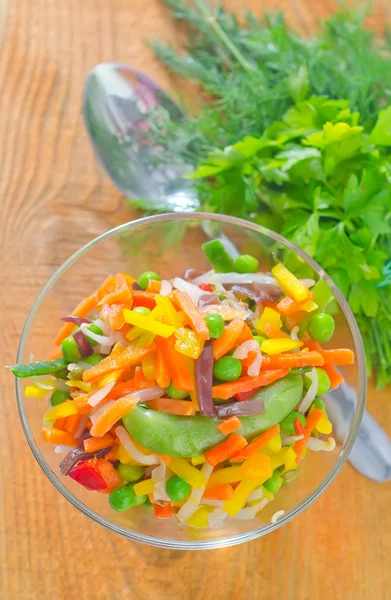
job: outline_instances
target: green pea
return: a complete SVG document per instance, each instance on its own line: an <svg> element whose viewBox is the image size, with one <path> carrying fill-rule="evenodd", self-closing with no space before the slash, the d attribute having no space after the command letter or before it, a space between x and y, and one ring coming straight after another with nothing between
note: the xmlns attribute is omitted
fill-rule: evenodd
<svg viewBox="0 0 391 600"><path fill-rule="evenodd" d="M254 338L255 342L256 340L260 346L261 346L261 345L266 338L262 336L258 335L255 335Z"/></svg>
<svg viewBox="0 0 391 600"><path fill-rule="evenodd" d="M325 403L320 398L316 398L312 404L312 407L317 408L321 410L324 410L325 408Z"/></svg>
<svg viewBox="0 0 391 600"><path fill-rule="evenodd" d="M148 284L149 280L153 280L162 281L161 280L160 276L156 273L151 271L147 271L142 274L139 279L138 282L141 288L145 290L148 286Z"/></svg>
<svg viewBox="0 0 391 600"><path fill-rule="evenodd" d="M189 483L188 483L178 476L176 474L166 481L166 492L170 499L174 501L183 501L189 496L192 489Z"/></svg>
<svg viewBox="0 0 391 600"><path fill-rule="evenodd" d="M103 331L100 327L93 323L90 325L89 325L87 329L89 330L93 333L99 335L103 335ZM93 346L97 344L98 342L90 337L88 335L84 334L87 341Z"/></svg>
<svg viewBox="0 0 391 600"><path fill-rule="evenodd" d="M189 393L188 391L183 391L176 388L172 381L171 381L169 385L166 389L166 394L170 397L176 399L183 399L187 397L188 397Z"/></svg>
<svg viewBox="0 0 391 600"><path fill-rule="evenodd" d="M61 345L62 350L64 358L69 362L76 362L81 359L81 354L79 350L78 346L72 335L70 335L64 339Z"/></svg>
<svg viewBox="0 0 391 600"><path fill-rule="evenodd" d="M139 306L141 307L136 307L133 309L133 313L134 312L141 314L145 316L149 316L147 315L152 311L146 307L145 307Z"/></svg>
<svg viewBox="0 0 391 600"><path fill-rule="evenodd" d="M231 356L225 356L214 363L213 373L216 378L222 381L233 381L239 378L241 374L242 367L241 362L237 359Z"/></svg>
<svg viewBox="0 0 391 600"><path fill-rule="evenodd" d="M308 326L308 332L311 338L316 341L321 343L326 342L330 340L334 332L335 326L335 322L332 316L326 313L321 313L313 316L310 320Z"/></svg>
<svg viewBox="0 0 391 600"><path fill-rule="evenodd" d="M276 494L279 490L283 482L283 480L280 476L280 472L277 470L273 473L272 477L265 481L263 485L266 489L266 490L272 494Z"/></svg>
<svg viewBox="0 0 391 600"><path fill-rule="evenodd" d="M123 512L128 510L136 506L142 505L146 499L146 495L138 496L135 494L132 483L125 486L120 486L116 488L110 493L109 498L109 502L113 509L119 512Z"/></svg>
<svg viewBox="0 0 391 600"><path fill-rule="evenodd" d="M328 374L324 370L320 368L315 368L318 376L318 395L322 395L328 392L331 386L331 383ZM304 376L304 385L305 389L309 388L312 382L307 376Z"/></svg>
<svg viewBox="0 0 391 600"><path fill-rule="evenodd" d="M50 405L52 406L56 406L61 404L67 400L70 399L70 393L67 391L55 390L52 394L50 400Z"/></svg>
<svg viewBox="0 0 391 600"><path fill-rule="evenodd" d="M119 463L117 467L117 471L120 477L126 481L130 482L134 482L140 480L143 476L145 471L145 467L141 466L133 465L128 465Z"/></svg>
<svg viewBox="0 0 391 600"><path fill-rule="evenodd" d="M68 372L68 378L71 380L78 380L82 377L83 371L83 370L81 367L77 366L73 370Z"/></svg>
<svg viewBox="0 0 391 600"><path fill-rule="evenodd" d="M295 433L294 424L295 419L298 419L303 426L307 425L306 424L306 419L303 414L297 411L292 411L281 421L280 426L282 430L292 435L296 434Z"/></svg>
<svg viewBox="0 0 391 600"><path fill-rule="evenodd" d="M83 362L84 362L92 366L94 366L106 357L104 355L97 353L95 353L87 357L83 357Z"/></svg>
<svg viewBox="0 0 391 600"><path fill-rule="evenodd" d="M213 313L206 316L205 321L209 330L210 337L215 339L220 338L223 333L224 329L224 321L222 317L218 314Z"/></svg>
<svg viewBox="0 0 391 600"><path fill-rule="evenodd" d="M234 262L234 268L235 272L242 273L256 273L259 266L259 262L256 258L252 256L247 254L243 254L236 258Z"/></svg>

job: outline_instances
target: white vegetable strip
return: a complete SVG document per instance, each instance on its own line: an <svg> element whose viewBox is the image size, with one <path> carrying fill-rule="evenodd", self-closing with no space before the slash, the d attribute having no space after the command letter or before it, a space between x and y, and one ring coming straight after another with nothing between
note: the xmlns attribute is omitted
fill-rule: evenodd
<svg viewBox="0 0 391 600"><path fill-rule="evenodd" d="M201 296L208 293L198 287L199 286L192 283L188 282L183 279L176 277L173 281L173 287L181 291L188 293L192 300L195 305L198 306L198 301Z"/></svg>
<svg viewBox="0 0 391 600"><path fill-rule="evenodd" d="M86 427L86 425L89 419L89 414L85 414L81 416L81 419L78 427L74 434L75 439L78 439L83 433Z"/></svg>
<svg viewBox="0 0 391 600"><path fill-rule="evenodd" d="M188 500L180 509L176 516L180 522L185 522L196 512L199 507L202 496L205 490L205 486L204 488L193 488ZM205 476L207 482L214 468L206 462L202 467L201 471Z"/></svg>
<svg viewBox="0 0 391 600"><path fill-rule="evenodd" d="M271 523L275 524L281 516L282 517L285 513L285 511L284 510L280 510L273 514L273 515L271 518Z"/></svg>
<svg viewBox="0 0 391 600"><path fill-rule="evenodd" d="M234 352L232 357L239 359L243 359L247 357L250 352L255 352L256 355L250 366L248 368L247 372L249 376L253 377L257 377L260 372L262 361L262 355L260 347L256 340L247 340L238 346Z"/></svg>
<svg viewBox="0 0 391 600"><path fill-rule="evenodd" d="M160 461L157 455L153 454L149 455L145 455L140 452L133 443L129 435L123 426L117 426L115 431L121 443L133 459L143 465L149 465L158 464Z"/></svg>
<svg viewBox="0 0 391 600"><path fill-rule="evenodd" d="M318 390L318 373L314 367L311 372L307 373L306 375L312 382L306 394L302 400L297 410L301 413L304 414L310 407L317 394Z"/></svg>
<svg viewBox="0 0 391 600"><path fill-rule="evenodd" d="M335 442L334 438L329 437L327 442L323 440L314 437L310 437L307 444L307 448L313 451L325 451L330 452L334 450L336 446L336 442Z"/></svg>
<svg viewBox="0 0 391 600"><path fill-rule="evenodd" d="M161 284L160 295L165 296L166 296L172 292L172 287L171 283L167 280L162 280Z"/></svg>
<svg viewBox="0 0 391 600"><path fill-rule="evenodd" d="M159 398L163 396L166 391L158 386L153 386L149 388L140 389L130 393L123 397L127 398L131 398L138 397L140 402L145 402Z"/></svg>
<svg viewBox="0 0 391 600"><path fill-rule="evenodd" d="M108 355L111 351L112 345L101 345L100 348L100 353L106 355Z"/></svg>
<svg viewBox="0 0 391 600"><path fill-rule="evenodd" d="M80 326L80 330L86 335L98 343L104 345L112 345L118 341L121 341L123 338L122 334L114 330L110 336L100 335L93 332L88 329L89 325L84 323Z"/></svg>
<svg viewBox="0 0 391 600"><path fill-rule="evenodd" d="M198 285L202 283L221 284L225 284L256 283L254 282L273 285L279 287L278 283L274 277L261 273L249 274L227 273L218 273L210 272L200 276L193 280L193 285Z"/></svg>
<svg viewBox="0 0 391 600"><path fill-rule="evenodd" d="M258 500L262 499L264 496L263 488L262 486L252 492L249 496L247 500L247 503Z"/></svg>
<svg viewBox="0 0 391 600"><path fill-rule="evenodd" d="M307 288L310 288L314 286L316 282L314 281L316 280L308 278L306 279L302 279L298 280Z"/></svg>
<svg viewBox="0 0 391 600"><path fill-rule="evenodd" d="M228 514L219 507L217 507L209 513L208 518L208 522L210 527L216 527L220 526L223 521L227 518Z"/></svg>
<svg viewBox="0 0 391 600"><path fill-rule="evenodd" d="M299 435L297 436L288 436L284 438L282 438L282 445L284 446L288 446L304 438L304 435Z"/></svg>
<svg viewBox="0 0 391 600"><path fill-rule="evenodd" d="M166 483L168 478L167 469L166 465L162 461L159 466L153 469L151 474L151 478L154 483L153 498L155 502L169 502L170 499L166 492Z"/></svg>
<svg viewBox="0 0 391 600"><path fill-rule="evenodd" d="M42 375L40 376L32 376L31 375L30 380L34 383L41 389L50 391L54 389L55 387L55 381L53 378L52 380L50 375Z"/></svg>
<svg viewBox="0 0 391 600"><path fill-rule="evenodd" d="M296 340L294 341L299 341L298 334L299 328L298 326L294 326L291 331L290 335L291 339Z"/></svg>
<svg viewBox="0 0 391 600"><path fill-rule="evenodd" d="M75 449L74 448L66 445L57 445L56 447L55 445L54 452L57 454L66 454L70 451Z"/></svg>
<svg viewBox="0 0 391 600"><path fill-rule="evenodd" d="M99 389L88 399L88 403L93 407L97 406L109 393L115 385L115 381L113 381L102 387L104 388Z"/></svg>
<svg viewBox="0 0 391 600"><path fill-rule="evenodd" d="M205 499L201 499L201 504L204 505L215 507L222 507L224 503L224 501L220 500Z"/></svg>
<svg viewBox="0 0 391 600"><path fill-rule="evenodd" d="M255 517L259 511L263 509L268 503L268 499L265 498L253 506L248 506L242 509L236 514L236 518L244 520L249 520L255 518Z"/></svg>

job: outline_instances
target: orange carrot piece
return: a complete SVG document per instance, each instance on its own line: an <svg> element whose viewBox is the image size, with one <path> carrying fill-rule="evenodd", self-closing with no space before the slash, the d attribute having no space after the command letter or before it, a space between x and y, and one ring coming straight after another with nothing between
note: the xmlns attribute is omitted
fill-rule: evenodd
<svg viewBox="0 0 391 600"><path fill-rule="evenodd" d="M57 418L54 423L54 428L62 430L64 430L65 421L65 417L61 417L63 418Z"/></svg>
<svg viewBox="0 0 391 600"><path fill-rule="evenodd" d="M242 332L244 323L243 320L237 319L233 319L225 328L221 337L217 339L213 344L213 353L215 360L217 360L224 356L238 344L238 339Z"/></svg>
<svg viewBox="0 0 391 600"><path fill-rule="evenodd" d="M298 326L299 326L305 316L309 316L308 315L305 311L300 311L293 314L284 318L284 323L286 328L290 331L291 331L293 327Z"/></svg>
<svg viewBox="0 0 391 600"><path fill-rule="evenodd" d="M231 462L241 462L243 461L253 454L266 446L268 442L276 436L280 431L280 425L278 424L263 433L257 438L251 442L248 446L236 454L231 457Z"/></svg>
<svg viewBox="0 0 391 600"><path fill-rule="evenodd" d="M250 327L245 323L243 323L243 327L238 339L237 340L237 345L239 345L245 342L246 341L253 339L253 335Z"/></svg>
<svg viewBox="0 0 391 600"><path fill-rule="evenodd" d="M77 442L73 436L68 432L54 428L46 427L42 427L42 438L44 442L50 443L58 445L64 445L73 447L77 447Z"/></svg>
<svg viewBox="0 0 391 600"><path fill-rule="evenodd" d="M184 311L178 311L177 314L182 326L186 326L191 324L190 323L188 316L185 313Z"/></svg>
<svg viewBox="0 0 391 600"><path fill-rule="evenodd" d="M232 307L228 305L220 304L222 305L209 305L199 309L202 316L204 317L210 314L218 314L222 317L224 321L231 321L235 319L239 319L243 320L244 310L237 308Z"/></svg>
<svg viewBox="0 0 391 600"><path fill-rule="evenodd" d="M188 416L192 416L196 414L196 411L192 402L182 400L167 398L159 398L147 402L148 408L161 412L166 413L177 415Z"/></svg>
<svg viewBox="0 0 391 600"><path fill-rule="evenodd" d="M64 419L64 424L62 428L73 436L77 430L80 424L81 418L81 413L76 413L78 414L74 414L70 415Z"/></svg>
<svg viewBox="0 0 391 600"><path fill-rule="evenodd" d="M156 294L160 294L161 286L161 281L151 279L148 281L148 285L146 291L149 292Z"/></svg>
<svg viewBox="0 0 391 600"><path fill-rule="evenodd" d="M123 315L123 311L124 307L129 308L131 307L127 304L118 304L115 303L111 304L106 304L102 307L101 312L101 318L113 329L118 330L123 328L125 324L125 320Z"/></svg>
<svg viewBox="0 0 391 600"><path fill-rule="evenodd" d="M268 323L264 325L264 331L268 337L269 338L279 339L280 338L290 338L290 336L277 327L272 323Z"/></svg>
<svg viewBox="0 0 391 600"><path fill-rule="evenodd" d="M169 504L165 506L161 506L157 504L153 504L154 513L154 517L164 519L162 518L167 518L171 517L173 513L171 504Z"/></svg>
<svg viewBox="0 0 391 600"><path fill-rule="evenodd" d="M75 397L73 401L78 411L78 415L88 414L92 409L91 405L88 402L89 397L92 395L92 391L91 393L82 395ZM104 402L103 400L102 403Z"/></svg>
<svg viewBox="0 0 391 600"><path fill-rule="evenodd" d="M204 319L199 310L195 305L189 295L185 292L175 290L173 293L174 300L181 310L183 310L189 319L190 321L190 325L193 330L201 340L208 340L210 337L209 330Z"/></svg>
<svg viewBox="0 0 391 600"><path fill-rule="evenodd" d="M204 456L207 461L211 466L215 466L220 463L226 460L232 456L236 454L246 446L247 446L247 440L242 436L238 434L234 433L228 438L213 448L205 452Z"/></svg>
<svg viewBox="0 0 391 600"><path fill-rule="evenodd" d="M287 369L304 367L309 366L319 367L323 366L324 362L322 355L318 352L311 352L285 353L267 356L263 356L261 368L262 370L279 369L283 368Z"/></svg>
<svg viewBox="0 0 391 600"><path fill-rule="evenodd" d="M108 394L107 399L118 399L131 393L136 390L134 379L120 383L115 386Z"/></svg>
<svg viewBox="0 0 391 600"><path fill-rule="evenodd" d="M329 350L320 350L319 352L324 360L324 365L329 366L339 366L350 365L354 364L354 354L352 350L348 349L333 349Z"/></svg>
<svg viewBox="0 0 391 600"><path fill-rule="evenodd" d="M114 462L117 461L117 457L115 453L111 450L106 454L105 455L105 460Z"/></svg>
<svg viewBox="0 0 391 600"><path fill-rule="evenodd" d="M234 491L231 485L227 483L228 484L222 484L206 490L205 491L201 499L216 500L220 500L224 501L233 499L234 495Z"/></svg>
<svg viewBox="0 0 391 600"><path fill-rule="evenodd" d="M286 316L290 316L302 310L302 306L312 299L313 296L310 292L308 298L302 301L296 301L288 295L280 301L277 305L277 310L282 314Z"/></svg>
<svg viewBox="0 0 391 600"><path fill-rule="evenodd" d="M114 289L103 296L99 301L98 305L111 304L116 304L131 303L133 295L133 290L131 286L129 286L127 281L122 273L117 273L114 278L115 282Z"/></svg>
<svg viewBox="0 0 391 600"><path fill-rule="evenodd" d="M137 366L134 373L134 383L135 389L144 389L152 386L153 385L153 381L147 380L145 376L144 375L143 370L141 366Z"/></svg>
<svg viewBox="0 0 391 600"><path fill-rule="evenodd" d="M194 388L194 383L192 371L192 359L180 353L175 350L175 336L165 339L157 336L156 340L156 344L158 347L164 354L172 381L177 388L184 391L192 391Z"/></svg>
<svg viewBox="0 0 391 600"><path fill-rule="evenodd" d="M228 418L218 425L217 424L217 429L219 429L219 431L225 435L227 435L236 431L242 427L242 424L239 418L235 416L231 416L233 417Z"/></svg>
<svg viewBox="0 0 391 600"><path fill-rule="evenodd" d="M160 348L158 348L156 355L155 369L156 377L156 382L161 388L165 388L169 386L171 378L170 379L170 374L167 362L164 354Z"/></svg>
<svg viewBox="0 0 391 600"><path fill-rule="evenodd" d="M136 348L132 346L126 347L123 351L112 354L103 359L95 366L83 372L83 381L89 382L97 378L123 368L139 363L144 356L155 350L155 346L153 342L151 345L145 348Z"/></svg>
<svg viewBox="0 0 391 600"><path fill-rule="evenodd" d="M78 306L72 311L72 316L85 317L92 310L97 307L96 294L95 292L80 302ZM59 346L65 338L69 336L71 332L74 327L74 323L65 323L57 335L54 341L55 345Z"/></svg>
<svg viewBox="0 0 391 600"><path fill-rule="evenodd" d="M49 361L62 357L63 355L61 347L56 347L58 348L54 348L51 352L50 351L46 357L46 360Z"/></svg>
<svg viewBox="0 0 391 600"><path fill-rule="evenodd" d="M256 388L265 386L287 375L289 371L288 369L277 369L268 371L261 372L259 376L255 377L251 377L247 375L240 378L233 382L229 382L217 385L212 388L212 394L213 398L229 399L239 393L248 392Z"/></svg>
<svg viewBox="0 0 391 600"><path fill-rule="evenodd" d="M121 485L122 481L116 470L110 462L105 458L99 458L95 460L100 473L104 480L109 490L111 490Z"/></svg>
<svg viewBox="0 0 391 600"><path fill-rule="evenodd" d="M101 437L111 429L111 427L137 404L138 400L137 398L122 398L116 401L109 401L112 403L103 414L93 422L90 432L93 437Z"/></svg>
<svg viewBox="0 0 391 600"><path fill-rule="evenodd" d="M322 368L327 374L330 380L331 388L331 389L335 389L344 382L344 377L331 365L324 365Z"/></svg>
<svg viewBox="0 0 391 600"><path fill-rule="evenodd" d="M256 357L257 353L254 351L250 351L248 354L244 359L240 359L240 361L243 367L244 367L247 369L253 362Z"/></svg>
<svg viewBox="0 0 391 600"><path fill-rule="evenodd" d="M96 292L96 297L98 302L105 296L115 290L116 285L116 281L114 276L110 274L105 280L101 286L100 286Z"/></svg>
<svg viewBox="0 0 391 600"><path fill-rule="evenodd" d="M156 306L155 295L150 292L138 290L133 291L133 307L138 307L142 306L148 308L152 310Z"/></svg>
<svg viewBox="0 0 391 600"><path fill-rule="evenodd" d="M311 434L316 425L320 418L324 417L324 413L321 409L315 408L307 417L303 435L304 437L294 443L293 449L296 454L296 462L299 462L306 447Z"/></svg>
<svg viewBox="0 0 391 600"><path fill-rule="evenodd" d="M114 436L107 432L106 434L99 438L92 437L87 439L83 441L84 448L86 452L96 452L102 449L109 447L113 444L114 440Z"/></svg>

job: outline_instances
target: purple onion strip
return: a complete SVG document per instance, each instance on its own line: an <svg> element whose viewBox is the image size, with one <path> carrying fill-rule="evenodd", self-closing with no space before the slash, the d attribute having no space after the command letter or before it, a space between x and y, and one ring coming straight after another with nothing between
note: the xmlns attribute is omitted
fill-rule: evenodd
<svg viewBox="0 0 391 600"><path fill-rule="evenodd" d="M83 448L76 448L71 450L62 460L59 465L59 469L63 476L67 476L72 469L76 464L82 460L90 459L95 457L101 458L105 456L109 451L111 447L107 447L98 451L94 453L90 452L86 452Z"/></svg>
<svg viewBox="0 0 391 600"><path fill-rule="evenodd" d="M133 282L132 285L132 289L136 291L142 291L143 288L136 282Z"/></svg>
<svg viewBox="0 0 391 600"><path fill-rule="evenodd" d="M280 298L281 294L281 290L273 285L254 282L255 283L249 284L238 284L226 285L226 288L231 290L232 292L246 296L250 299L256 302L265 301L274 302Z"/></svg>
<svg viewBox="0 0 391 600"><path fill-rule="evenodd" d="M67 316L61 317L60 321L61 320L65 322L69 322L73 323L78 326L79 326L84 323L91 323L91 321L89 319L81 317L74 316L70 315L72 316Z"/></svg>
<svg viewBox="0 0 391 600"><path fill-rule="evenodd" d="M198 301L198 307L201 308L211 305L217 305L221 304L221 303L217 295L213 294L204 294L202 295L201 295Z"/></svg>
<svg viewBox="0 0 391 600"><path fill-rule="evenodd" d="M264 414L265 410L264 400L260 398L256 399L252 399L247 401L239 402L235 402L218 406L216 407L217 411L217 416L220 418L227 418L233 416L255 416L260 414Z"/></svg>
<svg viewBox="0 0 391 600"><path fill-rule="evenodd" d="M93 349L91 345L86 338L84 334L80 329L73 334L73 337L79 349L79 350L83 357L87 357L93 354Z"/></svg>
<svg viewBox="0 0 391 600"><path fill-rule="evenodd" d="M203 349L195 364L195 386L197 399L201 414L209 417L216 418L216 409L213 403L212 395L213 377L213 341L211 340L206 341Z"/></svg>

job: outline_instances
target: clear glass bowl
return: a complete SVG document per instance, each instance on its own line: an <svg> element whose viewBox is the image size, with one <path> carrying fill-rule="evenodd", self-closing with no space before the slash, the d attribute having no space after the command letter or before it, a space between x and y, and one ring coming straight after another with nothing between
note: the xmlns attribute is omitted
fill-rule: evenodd
<svg viewBox="0 0 391 600"><path fill-rule="evenodd" d="M210 549L236 544L251 540L270 532L286 523L306 508L321 494L334 478L345 462L359 430L365 403L366 373L363 347L359 331L351 310L340 292L320 267L302 251L278 235L255 224L231 217L212 214L175 213L145 218L118 227L97 238L74 254L50 279L35 302L24 327L18 351L17 362L28 362L41 359L53 348L53 340L60 326L59 317L70 313L80 300L95 290L109 273L124 271L136 277L146 270L156 271L164 278L171 278L191 267L205 271L210 268L201 248L201 243L212 237L223 236L234 243L240 253L250 253L259 258L262 269L268 271L284 250L289 249L303 260L303 267L310 265L315 273L315 278L323 277L333 291L339 310L336 316L337 327L333 342L355 350L356 365L340 369L348 383L353 403L347 413L342 392L328 394L327 405L338 439L337 448L332 452L308 452L296 481L281 488L274 501L265 507L254 520L245 521L227 518L218 529L196 530L180 524L174 519L156 520L148 507L137 508L124 513L118 513L111 509L106 495L87 491L69 478L62 477L58 469L59 457L50 444L45 444L41 439L42 416L47 407L47 397L38 399L24 397L25 380L16 380L17 401L23 428L32 452L43 470L55 487L75 506L94 521L130 539L162 547L180 549ZM282 508L286 514L275 524L270 523L271 515Z"/></svg>

